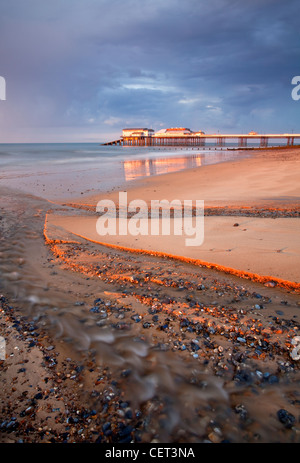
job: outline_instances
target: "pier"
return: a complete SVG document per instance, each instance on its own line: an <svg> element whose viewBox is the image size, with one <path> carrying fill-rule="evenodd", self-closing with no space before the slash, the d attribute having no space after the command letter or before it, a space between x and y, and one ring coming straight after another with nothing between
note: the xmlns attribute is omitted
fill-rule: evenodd
<svg viewBox="0 0 300 463"><path fill-rule="evenodd" d="M187 135L173 135L159 134L151 135L133 134L129 136L124 136L119 139L109 142L103 144L105 145L134 146L140 146L150 147L163 146L168 147L173 146L188 147L204 147L207 142L214 143L218 147L224 147L228 142L235 143L240 148L247 148L248 142L257 141L260 147L263 148L268 147L270 140L285 142L287 146L292 146L295 144L295 140L300 140L300 134L287 133L283 134L259 134L255 133L243 134L209 134L193 135L192 133Z"/></svg>

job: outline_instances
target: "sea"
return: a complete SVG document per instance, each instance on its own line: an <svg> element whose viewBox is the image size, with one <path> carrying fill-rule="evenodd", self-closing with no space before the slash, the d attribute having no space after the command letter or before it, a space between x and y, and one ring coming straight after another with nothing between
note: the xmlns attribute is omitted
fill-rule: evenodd
<svg viewBox="0 0 300 463"><path fill-rule="evenodd" d="M105 146L98 143L20 143L16 144L0 144L0 186L8 187L36 195L44 199L53 200L67 199L114 189L140 178L188 169L232 160L242 157L250 156L251 150L239 150L233 147L223 147L209 146L204 148L190 147L139 147Z"/></svg>

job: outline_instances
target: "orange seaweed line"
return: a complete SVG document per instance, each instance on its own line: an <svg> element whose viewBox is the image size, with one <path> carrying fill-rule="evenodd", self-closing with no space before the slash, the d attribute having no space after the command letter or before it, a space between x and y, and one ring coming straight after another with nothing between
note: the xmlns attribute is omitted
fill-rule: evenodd
<svg viewBox="0 0 300 463"><path fill-rule="evenodd" d="M259 275L255 273L243 271L213 263L200 260L200 259L187 258L187 257L175 255L158 251L152 251L141 249L136 249L118 245L94 240L86 237L77 233L71 233L88 241L108 247L133 253L151 255L153 256L169 258L187 263L194 265L201 266L209 268L250 280L257 282L264 283L268 282L271 280L275 282L278 286L287 288L292 289L300 290L300 283L293 282L271 276Z"/></svg>
<svg viewBox="0 0 300 463"><path fill-rule="evenodd" d="M79 242L78 241L62 240L49 238L49 237L47 233L47 225L48 213L46 213L45 218L43 233L45 240L47 244L79 244Z"/></svg>
<svg viewBox="0 0 300 463"><path fill-rule="evenodd" d="M234 205L236 204L230 205L223 206L207 206L208 210L222 211L226 212L228 210L252 210L255 212L263 211L272 212L276 211L283 212L288 212L293 211L291 212L299 211L300 207L289 207L291 208L278 207L262 206L257 208L252 205ZM93 210L96 208L96 204L84 203L75 203L67 202L63 204L76 209L92 208ZM194 206L192 209L196 209Z"/></svg>

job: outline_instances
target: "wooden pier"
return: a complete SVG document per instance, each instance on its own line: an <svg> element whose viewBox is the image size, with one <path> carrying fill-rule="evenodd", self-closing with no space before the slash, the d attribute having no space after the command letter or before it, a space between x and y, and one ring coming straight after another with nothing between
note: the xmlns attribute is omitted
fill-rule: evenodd
<svg viewBox="0 0 300 463"><path fill-rule="evenodd" d="M160 146L171 147L175 146L186 147L204 147L207 142L214 143L218 147L224 147L228 142L235 143L241 148L246 148L249 141L258 141L260 147L267 147L270 141L270 140L285 141L287 146L293 146L295 142L295 139L300 139L300 134L206 134L194 136L193 135L183 136L166 136L162 135L148 136L138 136L120 137L122 138L109 142L103 144L106 145L110 145L131 146L131 147L138 146L153 147Z"/></svg>

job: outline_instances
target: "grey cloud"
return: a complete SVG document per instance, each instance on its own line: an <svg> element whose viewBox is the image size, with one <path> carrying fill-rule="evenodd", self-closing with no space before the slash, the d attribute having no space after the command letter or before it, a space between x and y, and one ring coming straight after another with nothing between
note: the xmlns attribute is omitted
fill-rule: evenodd
<svg viewBox="0 0 300 463"><path fill-rule="evenodd" d="M109 137L109 130L121 129L124 122L129 121L185 125L204 129L227 130L249 125L264 123L269 130L291 126L299 113L299 108L290 97L292 75L299 75L299 57L298 0L283 3L276 0L213 0L209 2L196 0L181 1L177 0L73 0L48 2L41 0L15 1L0 4L0 40L3 45L0 51L0 74L6 77L9 97L6 106L0 106L0 114L7 132L26 125L34 138L35 127L47 127L48 134L52 127L55 140L55 127L74 126L74 139L80 126L80 133L89 132L91 124L101 137Z"/></svg>

